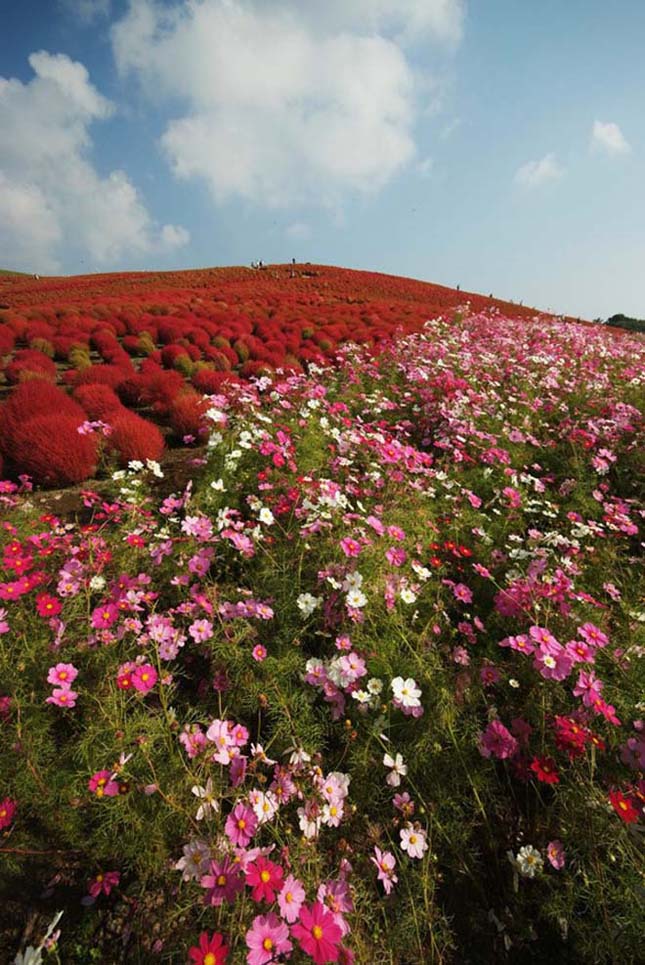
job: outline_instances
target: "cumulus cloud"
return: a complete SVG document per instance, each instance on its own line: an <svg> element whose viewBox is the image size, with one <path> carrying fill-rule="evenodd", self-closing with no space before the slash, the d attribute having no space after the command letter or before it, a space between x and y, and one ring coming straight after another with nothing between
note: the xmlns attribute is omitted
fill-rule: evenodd
<svg viewBox="0 0 645 965"><path fill-rule="evenodd" d="M187 241L186 231L168 226L158 231L134 185L122 170L101 176L95 169L89 157L92 144L89 132L90 124L110 117L115 107L91 84L86 67L64 55L39 51L28 58L35 75L28 83L0 77L0 262L41 271L57 271L67 252L84 252L88 260L104 265L126 256L175 247Z"/></svg>
<svg viewBox="0 0 645 965"><path fill-rule="evenodd" d="M426 88L406 57L405 46L429 37L441 44L456 44L462 32L463 0L329 0L324 4L303 4L294 0L285 0L279 5L262 0L199 0L169 7L153 0L130 0L129 12L111 30L116 62L122 76L137 75L149 97L169 99L180 107L161 135L161 148L178 179L203 179L217 203L235 196L272 207L312 201L334 206L346 191L375 192L415 157L413 133L418 89Z"/></svg>
<svg viewBox="0 0 645 965"><path fill-rule="evenodd" d="M559 163L553 153L549 153L539 160L529 161L518 169L514 179L517 184L530 188L535 188L549 181L554 181L560 179L564 173L564 169Z"/></svg>
<svg viewBox="0 0 645 965"><path fill-rule="evenodd" d="M591 139L592 147L605 153L611 156L615 156L624 155L630 153L631 149L618 124L611 122L603 122L595 120L593 126Z"/></svg>

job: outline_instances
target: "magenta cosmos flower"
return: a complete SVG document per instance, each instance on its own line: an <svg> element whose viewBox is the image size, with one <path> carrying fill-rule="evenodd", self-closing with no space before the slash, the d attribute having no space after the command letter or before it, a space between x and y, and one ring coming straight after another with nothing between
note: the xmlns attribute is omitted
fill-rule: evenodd
<svg viewBox="0 0 645 965"><path fill-rule="evenodd" d="M139 692L146 694L153 688L158 678L157 670L151 664L141 664L136 667L131 676L132 685Z"/></svg>
<svg viewBox="0 0 645 965"><path fill-rule="evenodd" d="M289 939L289 927L272 912L264 916L258 916L254 919L251 927L246 934L246 942L249 949L247 960L248 965L265 965L265 963L274 962L278 956L291 952L293 946Z"/></svg>
<svg viewBox="0 0 645 965"><path fill-rule="evenodd" d="M0 803L0 830L10 826L14 819L17 809L17 803L9 797L5 797Z"/></svg>
<svg viewBox="0 0 645 965"><path fill-rule="evenodd" d="M245 868L246 882L252 889L252 897L255 902L265 901L269 903L275 901L276 893L282 889L284 873L282 867L261 856Z"/></svg>
<svg viewBox="0 0 645 965"><path fill-rule="evenodd" d="M493 756L499 759L503 759L511 757L518 751L518 742L507 729L499 720L493 720L488 725L485 731L480 735L479 744L479 749L482 756L489 758Z"/></svg>
<svg viewBox="0 0 645 965"><path fill-rule="evenodd" d="M96 608L92 613L91 622L92 627L96 629L102 629L111 627L116 621L119 615L119 611L116 605L112 603L108 603Z"/></svg>
<svg viewBox="0 0 645 965"><path fill-rule="evenodd" d="M225 826L225 832L231 842L236 846L245 847L249 844L257 828L257 818L252 808L243 802L239 802L228 816Z"/></svg>
<svg viewBox="0 0 645 965"><path fill-rule="evenodd" d="M93 792L98 798L116 796L119 794L119 783L112 778L112 772L108 770L100 770L91 777L88 782L89 790Z"/></svg>
<svg viewBox="0 0 645 965"><path fill-rule="evenodd" d="M299 943L302 950L312 958L317 965L323 965L330 962L337 962L339 958L339 946L342 936L341 929L335 921L332 913L326 909L322 903L317 901L310 906L302 906L300 913L300 921L292 927L292 933Z"/></svg>
<svg viewBox="0 0 645 965"><path fill-rule="evenodd" d="M218 907L225 901L232 905L237 895L244 888L244 882L240 872L239 864L227 856L222 861L211 861L209 874L203 875L200 882L202 888L207 889L206 902L212 906Z"/></svg>
<svg viewBox="0 0 645 965"><path fill-rule="evenodd" d="M107 871L109 872L99 873L90 883L88 890L89 895L93 898L97 898L102 893L108 896L113 888L119 885L120 879L120 873L116 871Z"/></svg>

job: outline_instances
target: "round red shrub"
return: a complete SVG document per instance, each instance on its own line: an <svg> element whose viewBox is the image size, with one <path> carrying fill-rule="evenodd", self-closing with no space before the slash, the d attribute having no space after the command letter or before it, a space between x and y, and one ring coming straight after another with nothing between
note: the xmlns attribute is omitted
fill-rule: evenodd
<svg viewBox="0 0 645 965"><path fill-rule="evenodd" d="M202 395L188 390L177 397L171 405L168 416L171 427L179 438L189 435L199 438L208 433L208 426L205 413L209 407L209 403Z"/></svg>
<svg viewBox="0 0 645 965"><path fill-rule="evenodd" d="M29 474L37 484L47 486L64 486L81 482L95 474L97 463L97 435L82 435L78 433L79 420L73 416L51 413L44 415L37 415L25 422L21 433L13 442L11 458L16 472Z"/></svg>
<svg viewBox="0 0 645 965"><path fill-rule="evenodd" d="M96 384L80 385L75 388L73 395L83 408L85 412L90 419L110 422L110 417L125 410L119 397L111 387L106 384Z"/></svg>
<svg viewBox="0 0 645 965"><path fill-rule="evenodd" d="M126 466L131 460L159 460L164 448L164 441L162 433L156 425L132 412L125 411L111 422L112 431L107 440L108 447L118 454L120 466Z"/></svg>
<svg viewBox="0 0 645 965"><path fill-rule="evenodd" d="M75 380L75 385L96 384L101 384L116 388L124 381L132 376L134 370L120 365L99 364L95 365L91 365L78 373Z"/></svg>
<svg viewBox="0 0 645 965"><path fill-rule="evenodd" d="M9 383L14 384L22 381L31 374L55 382L57 373L56 366L52 359L40 351L30 349L26 349L17 352L13 359L5 368L5 375Z"/></svg>

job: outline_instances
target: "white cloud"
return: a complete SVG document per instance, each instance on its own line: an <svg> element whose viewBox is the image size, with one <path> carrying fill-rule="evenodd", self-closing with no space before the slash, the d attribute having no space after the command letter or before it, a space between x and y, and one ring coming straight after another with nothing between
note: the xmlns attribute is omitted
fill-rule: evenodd
<svg viewBox="0 0 645 965"><path fill-rule="evenodd" d="M306 202L337 206L344 191L376 192L415 157L413 131L419 90L425 90L424 79L413 69L405 54L405 45L426 36L446 45L457 43L462 32L463 0L329 0L324 5L286 0L278 6L263 0L200 0L169 8L152 0L130 0L129 12L112 30L115 59L122 75L136 74L150 97L171 99L180 105L178 116L169 122L160 140L163 152L177 178L204 180L216 202L239 197L271 207Z"/></svg>
<svg viewBox="0 0 645 965"><path fill-rule="evenodd" d="M425 178L430 176L432 174L434 167L434 161L432 157L429 156L418 161L416 167L417 172L420 176Z"/></svg>
<svg viewBox="0 0 645 965"><path fill-rule="evenodd" d="M612 156L624 155L630 153L631 149L629 144L626 140L618 124L611 122L602 122L596 119L593 125L591 141L593 148L603 151Z"/></svg>
<svg viewBox="0 0 645 965"><path fill-rule="evenodd" d="M549 181L554 181L560 179L564 174L564 169L557 160L554 154L550 153L539 160L528 162L519 168L516 173L514 179L516 183L529 188L537 187Z"/></svg>
<svg viewBox="0 0 645 965"><path fill-rule="evenodd" d="M41 51L28 57L35 76L28 83L0 77L0 262L41 271L58 270L67 253L83 251L89 260L103 265L130 255L171 248L186 242L187 232L169 225L158 231L134 185L123 171L113 171L103 178L95 169L88 156L91 148L90 124L110 117L115 107L90 82L86 67L64 55Z"/></svg>
<svg viewBox="0 0 645 965"><path fill-rule="evenodd" d="M72 17L79 20L84 24L90 24L99 18L108 18L111 8L111 0L59 0L65 11Z"/></svg>

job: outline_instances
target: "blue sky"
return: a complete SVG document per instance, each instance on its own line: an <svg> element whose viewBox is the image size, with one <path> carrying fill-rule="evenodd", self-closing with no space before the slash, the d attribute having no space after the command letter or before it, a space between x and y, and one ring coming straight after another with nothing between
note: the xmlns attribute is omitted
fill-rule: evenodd
<svg viewBox="0 0 645 965"><path fill-rule="evenodd" d="M0 43L0 265L45 273L199 266L299 259L404 274L585 317L604 317L618 310L645 317L645 57L645 5L638 0L543 0L539 3L496 0L132 0L25 0L4 5Z"/></svg>

